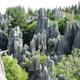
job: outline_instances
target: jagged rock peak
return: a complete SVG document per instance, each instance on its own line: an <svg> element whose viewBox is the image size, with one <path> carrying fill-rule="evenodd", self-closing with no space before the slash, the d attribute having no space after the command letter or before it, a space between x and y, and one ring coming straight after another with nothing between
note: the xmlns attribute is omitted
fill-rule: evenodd
<svg viewBox="0 0 80 80"><path fill-rule="evenodd" d="M8 53L14 55L12 56L18 59L20 58L20 54L22 50L23 44L22 33L19 26L17 26L11 30L9 35L8 46Z"/></svg>
<svg viewBox="0 0 80 80"><path fill-rule="evenodd" d="M42 31L47 29L48 24L48 20L46 10L42 8L40 9L39 9L38 13L39 11L38 16L38 20L37 25L38 23L36 32L39 33L39 32L42 33Z"/></svg>

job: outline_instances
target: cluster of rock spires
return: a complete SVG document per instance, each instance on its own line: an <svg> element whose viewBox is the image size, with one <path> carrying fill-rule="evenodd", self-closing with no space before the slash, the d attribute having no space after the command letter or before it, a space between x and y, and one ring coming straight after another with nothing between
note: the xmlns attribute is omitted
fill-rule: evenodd
<svg viewBox="0 0 80 80"><path fill-rule="evenodd" d="M23 39L22 32L18 26L14 28L10 31L9 38L8 35L6 33L1 30L0 31L0 48L1 50L5 50L7 46L8 52L8 54L13 56L13 57L18 59L18 60L20 64L23 60L24 62L24 56L27 56L32 55L37 51L41 52L49 56L48 61L47 59L46 64L42 65L40 63L36 57L32 58L32 64L29 66L28 71L30 73L29 78L29 80L54 80L50 78L49 74L50 74L52 70L48 70L49 65L50 66L53 66L55 61L57 61L57 59L59 59L60 56L61 58L64 53L69 53L73 50L72 49L76 48L80 48L80 24L77 22L71 22L67 23L67 27L65 31L65 34L64 35L60 35L59 28L58 30L58 25L56 24L48 24L48 20L46 11L44 9L40 9L39 12L37 26L36 31L34 35L32 40L30 41L30 45L25 44L23 47ZM2 66L2 64L0 61L0 66ZM60 80L60 78L62 77L59 76L59 80ZM0 71L3 69L0 67L1 70ZM0 80L4 80L6 79L2 79ZM61 80L65 80L63 79L62 79ZM8 47L7 45L8 44Z"/></svg>

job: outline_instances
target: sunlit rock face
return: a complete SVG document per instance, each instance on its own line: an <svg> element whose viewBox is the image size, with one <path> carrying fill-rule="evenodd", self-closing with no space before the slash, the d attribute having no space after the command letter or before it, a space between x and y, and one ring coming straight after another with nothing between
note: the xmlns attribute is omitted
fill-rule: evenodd
<svg viewBox="0 0 80 80"><path fill-rule="evenodd" d="M46 10L42 8L40 10L39 8L38 14L38 18L37 27L37 31L36 29L37 33L42 33L42 31L47 29L48 24L48 20Z"/></svg>
<svg viewBox="0 0 80 80"><path fill-rule="evenodd" d="M57 38L57 37L60 33L59 32L58 25L56 24L50 24L49 26L48 24L47 33L47 37L52 39L53 38Z"/></svg>
<svg viewBox="0 0 80 80"><path fill-rule="evenodd" d="M35 53L36 49L36 46L37 42L36 44L37 37L36 33L33 37L33 38L30 42L30 49L31 53Z"/></svg>
<svg viewBox="0 0 80 80"><path fill-rule="evenodd" d="M46 44L46 31L44 30L43 29L42 34L38 33L34 35L32 41L30 43L30 49L32 53L35 53L36 50L40 52L41 52L45 53L47 49Z"/></svg>
<svg viewBox="0 0 80 80"><path fill-rule="evenodd" d="M7 80L5 76L5 71L2 59L1 60L1 55L0 57L0 80Z"/></svg>
<svg viewBox="0 0 80 80"><path fill-rule="evenodd" d="M18 27L13 28L10 32L8 44L8 53L14 55L12 56L20 60L21 56L22 47L23 47L22 33L20 29L20 27L16 26Z"/></svg>

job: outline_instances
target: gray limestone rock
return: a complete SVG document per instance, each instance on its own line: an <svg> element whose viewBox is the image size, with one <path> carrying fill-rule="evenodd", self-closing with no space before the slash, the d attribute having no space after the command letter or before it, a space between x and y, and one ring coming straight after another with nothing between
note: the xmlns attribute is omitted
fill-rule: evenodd
<svg viewBox="0 0 80 80"><path fill-rule="evenodd" d="M7 80L5 76L5 72L3 62L1 58L1 54L0 56L0 80Z"/></svg>
<svg viewBox="0 0 80 80"><path fill-rule="evenodd" d="M56 24L52 24L54 25L49 25L47 29L47 37L52 39L53 38L57 38L57 37L60 33L59 32L58 25Z"/></svg>
<svg viewBox="0 0 80 80"><path fill-rule="evenodd" d="M30 66L29 66L28 70L30 74L29 75L29 80L49 80L48 74L46 66L40 64L39 60L36 58L34 58L30 61L32 61Z"/></svg>
<svg viewBox="0 0 80 80"><path fill-rule="evenodd" d="M25 44L22 50L22 54L26 55L24 56L29 56L30 55L29 46L26 44Z"/></svg>
<svg viewBox="0 0 80 80"><path fill-rule="evenodd" d="M41 8L38 12L39 12L38 17L38 21L37 26L36 33L33 37L32 41L30 43L30 48L32 53L34 53L36 50L40 52L46 53L47 47L46 48L46 43L47 39L46 41L47 38L46 31L47 33L46 29L47 31L48 22L47 15L45 9Z"/></svg>
<svg viewBox="0 0 80 80"><path fill-rule="evenodd" d="M18 26L14 28L10 31L10 32L8 44L8 54L12 54L13 56L14 57L18 59L19 61L21 57L22 46L23 47L22 33L19 27Z"/></svg>
<svg viewBox="0 0 80 80"><path fill-rule="evenodd" d="M69 22L65 31L65 33L63 37L61 37L61 39L58 41L57 45L55 46L54 53L56 53L56 54L60 55L60 54L63 54L63 53L70 53L72 51L72 47L74 43L75 46L74 42L77 43L76 40L77 39L76 36L79 36L79 33L78 32L80 30L80 27L77 22L70 22L70 23ZM75 47L77 47L76 45ZM79 37L78 40L79 40ZM76 38L76 39L75 39ZM78 41L79 42L79 41Z"/></svg>
<svg viewBox="0 0 80 80"><path fill-rule="evenodd" d="M41 8L40 10L39 8L38 20L38 24L37 22L38 26L37 24L37 31L36 29L37 33L42 33L42 31L47 29L48 23L47 14L45 10L46 9Z"/></svg>
<svg viewBox="0 0 80 80"><path fill-rule="evenodd" d="M72 49L77 48L79 48L80 50L80 28L79 28L75 37L74 42L72 48ZM80 24L77 25L80 27Z"/></svg>
<svg viewBox="0 0 80 80"><path fill-rule="evenodd" d="M33 37L33 38L30 42L30 49L31 53L35 53L36 49L36 43L37 37L36 33Z"/></svg>
<svg viewBox="0 0 80 80"><path fill-rule="evenodd" d="M10 20L9 16L6 14L2 14L4 15L0 14L0 29L4 31L5 32L7 32L8 28L8 26L10 22L9 20Z"/></svg>
<svg viewBox="0 0 80 80"><path fill-rule="evenodd" d="M32 41L30 43L30 48L32 53L36 53L34 52L37 51L41 52L46 53L47 48L46 45L46 38L47 40L46 35L46 31L44 30L43 29L42 33L38 33L34 35Z"/></svg>

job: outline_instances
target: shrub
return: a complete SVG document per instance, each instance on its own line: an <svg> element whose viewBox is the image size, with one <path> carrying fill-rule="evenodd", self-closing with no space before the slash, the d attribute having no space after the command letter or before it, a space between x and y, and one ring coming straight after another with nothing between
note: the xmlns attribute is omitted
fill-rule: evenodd
<svg viewBox="0 0 80 80"><path fill-rule="evenodd" d="M53 76L56 77L58 75L62 74L63 76L64 74L65 79L68 80L80 80L80 50L78 49L74 49L71 55L67 56L63 56L65 57L60 61L62 62L60 62L56 65L53 66L53 73L54 71Z"/></svg>
<svg viewBox="0 0 80 80"><path fill-rule="evenodd" d="M44 64L47 60L47 56L44 54L40 55L39 56L39 60L41 64Z"/></svg>
<svg viewBox="0 0 80 80"><path fill-rule="evenodd" d="M64 18L60 20L59 19L58 24L60 33L63 35L66 27L67 18Z"/></svg>
<svg viewBox="0 0 80 80"><path fill-rule="evenodd" d="M4 56L2 57L4 64L6 75L7 79L10 80L28 80L28 74L29 73L25 72L25 70L24 70L17 64L17 60L16 60L11 57L6 55L7 56Z"/></svg>
<svg viewBox="0 0 80 80"><path fill-rule="evenodd" d="M35 29L37 25L37 21L33 21L32 23L27 25L27 29L32 30L30 29Z"/></svg>

